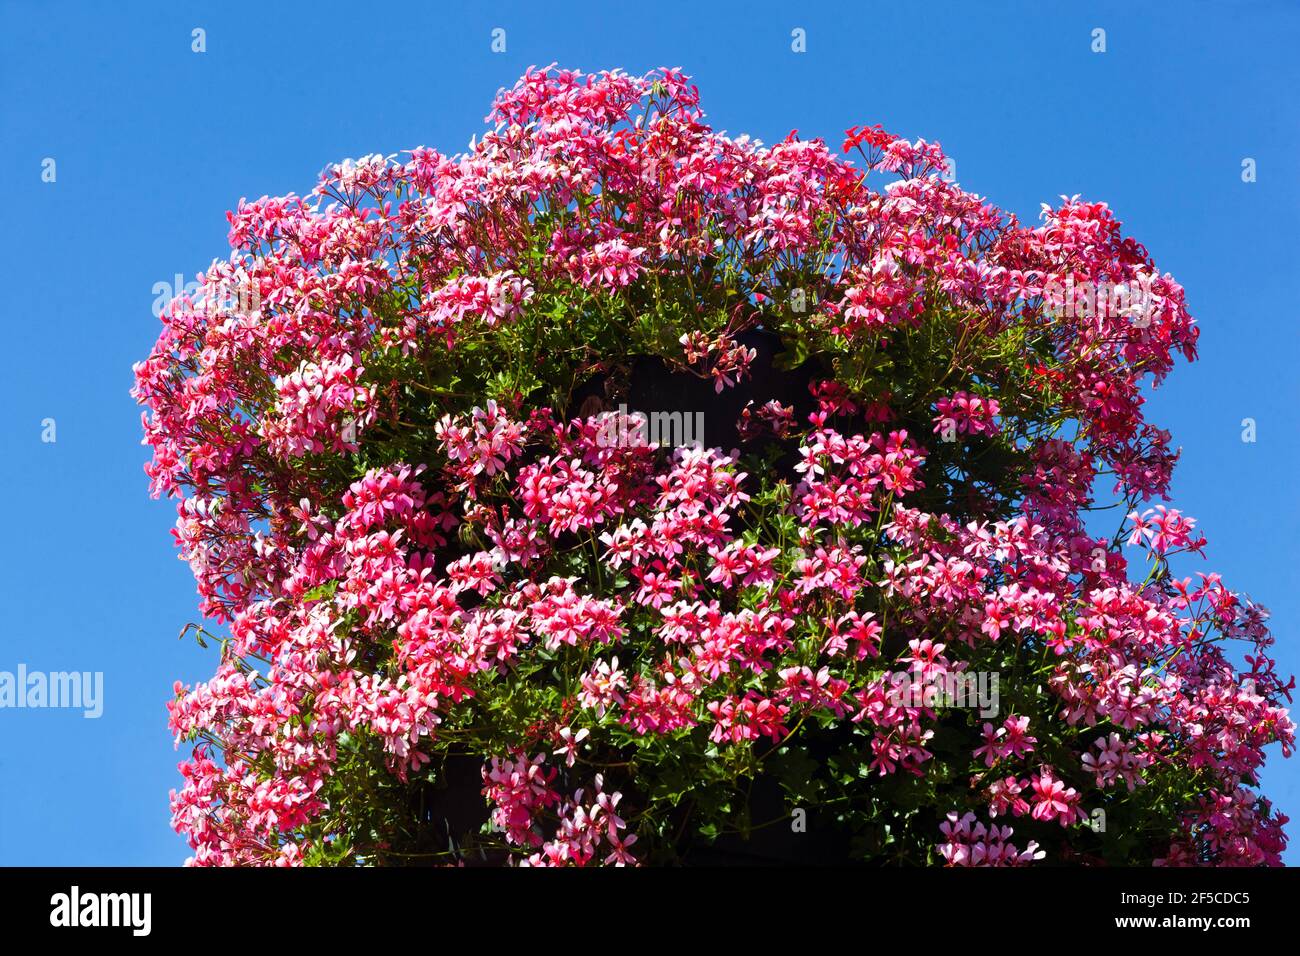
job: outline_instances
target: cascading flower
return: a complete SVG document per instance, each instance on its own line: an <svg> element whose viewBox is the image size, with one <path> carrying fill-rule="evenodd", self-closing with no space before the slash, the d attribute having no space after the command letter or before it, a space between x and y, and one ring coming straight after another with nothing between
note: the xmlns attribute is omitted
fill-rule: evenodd
<svg viewBox="0 0 1300 956"><path fill-rule="evenodd" d="M169 726L190 752L170 808L199 865L504 862L532 866L691 862L709 844L763 853L763 836L805 807L851 856L961 866L1051 863L1279 864L1286 820L1256 789L1267 748L1292 749L1291 680L1275 671L1266 611L1210 573L1178 579L1168 564L1207 547L1192 518L1164 505L1177 455L1169 434L1144 419L1144 393L1196 352L1198 333L1179 284L1161 272L1105 204L1067 197L1028 226L949 180L941 148L866 126L848 130L843 155L793 135L773 146L711 130L688 78L677 70L595 74L533 69L496 99L486 132L461 156L424 148L330 165L309 195L241 201L228 215L231 255L164 311L158 344L135 368L153 494L177 498L176 544L195 575L205 626L230 632L212 679L175 690ZM628 407L665 416L704 412L708 440L622 440ZM1129 533L1094 534L1085 519L1109 493L1131 514Z"/></svg>

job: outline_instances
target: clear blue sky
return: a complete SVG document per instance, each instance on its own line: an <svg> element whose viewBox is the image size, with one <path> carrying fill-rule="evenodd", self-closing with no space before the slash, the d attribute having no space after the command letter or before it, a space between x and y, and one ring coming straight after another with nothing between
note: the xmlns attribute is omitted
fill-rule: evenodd
<svg viewBox="0 0 1300 956"><path fill-rule="evenodd" d="M0 864L177 864L188 854L168 825L167 791L179 782L163 709L173 680L208 676L214 659L175 634L196 615L193 581L171 546L172 505L149 500L129 368L154 342L153 284L193 274L225 251L226 213L240 198L308 191L326 162L424 145L459 150L479 128L494 93L532 64L636 71L679 65L696 79L714 126L774 142L793 128L834 141L848 125L879 122L901 135L938 139L956 160L960 183L1028 219L1062 193L1106 200L1162 265L1183 283L1203 329L1201 362L1180 366L1149 407L1185 449L1174 487L1177 504L1200 520L1224 580L1272 608L1283 668L1300 672L1300 576L1297 572L1297 254L1300 14L1293 3L953 2L563 4L559 3L51 2L0 0L0 217L0 312L5 348L0 425L0 501L8 502L0 560L0 669L104 671L105 715L88 721L77 712L0 710ZM1290 862L1300 861L1300 760L1273 762L1265 788L1295 820ZM490 52L492 28L507 30L507 53ZM1258 442L1241 442L1241 419L1257 420ZM807 30L807 53L791 52L791 29ZM1241 182L1242 158L1257 160L1258 182ZM1107 53L1090 52L1093 28L1107 30ZM191 52L191 29L206 29L207 53ZM41 443L42 420L57 420L57 443ZM57 182L41 182L43 158L57 160Z"/></svg>

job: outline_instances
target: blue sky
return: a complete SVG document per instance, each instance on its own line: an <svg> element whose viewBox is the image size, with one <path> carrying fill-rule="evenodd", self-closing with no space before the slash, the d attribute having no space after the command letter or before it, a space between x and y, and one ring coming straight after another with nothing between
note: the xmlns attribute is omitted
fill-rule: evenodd
<svg viewBox="0 0 1300 956"><path fill-rule="evenodd" d="M226 251L224 213L241 198L308 191L327 162L425 145L456 151L480 128L493 94L532 64L636 71L679 65L695 78L714 127L775 142L793 128L834 141L848 125L878 122L898 134L939 140L956 161L959 182L1028 220L1063 193L1108 201L1132 233L1183 283L1203 330L1199 363L1179 366L1148 409L1184 449L1173 496L1210 537L1208 569L1271 608L1282 669L1300 672L1297 475L1296 221L1300 208L1295 91L1300 88L1300 10L1288 2L1199 3L1033 2L547 4L85 3L0 0L0 181L6 184L0 233L0 317L6 342L0 421L0 500L10 502L0 556L0 669L104 671L104 716L94 721L68 710L0 710L0 864L178 864L188 853L168 824L167 791L179 782L164 706L174 680L204 679L215 661L176 632L197 615L193 581L171 546L172 505L149 500L129 370L155 340L154 284L193 274ZM1264 788L1296 820L1289 862L1300 862L1300 762L1275 755ZM506 53L491 52L491 30L506 29ZM1093 29L1106 29L1106 53L1091 53ZM1256 160L1258 182L1242 183L1241 162ZM791 52L793 29L806 30L807 53ZM191 52L193 28L206 30L206 53ZM1257 421L1257 442L1243 443L1241 420ZM41 442L45 418L56 420L57 442ZM42 182L43 159L56 160L57 181Z"/></svg>

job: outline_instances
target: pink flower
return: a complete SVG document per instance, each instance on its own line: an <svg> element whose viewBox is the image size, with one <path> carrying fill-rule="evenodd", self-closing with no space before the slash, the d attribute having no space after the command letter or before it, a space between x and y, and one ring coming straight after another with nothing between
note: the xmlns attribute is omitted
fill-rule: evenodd
<svg viewBox="0 0 1300 956"><path fill-rule="evenodd" d="M1037 778L1031 779L1031 785L1034 795L1031 812L1032 817L1037 820L1048 821L1056 819L1064 826L1069 825L1081 814L1077 807L1079 796L1075 789L1066 787L1063 782L1054 778L1049 768L1043 768Z"/></svg>
<svg viewBox="0 0 1300 956"><path fill-rule="evenodd" d="M598 718L603 718L607 709L613 706L621 706L625 700L623 692L627 690L627 682L625 674L619 669L619 662L616 656L609 661L597 661L589 672L581 678L582 689L578 696L579 702L585 707L596 709Z"/></svg>
<svg viewBox="0 0 1300 956"><path fill-rule="evenodd" d="M1134 525L1127 542L1131 545L1145 542L1153 553L1164 555L1172 551L1184 549L1201 553L1206 541L1204 537L1192 538L1191 533L1196 523L1195 519L1186 517L1174 509L1168 509L1158 504L1154 510L1149 509L1140 515L1135 511L1127 516Z"/></svg>
<svg viewBox="0 0 1300 956"><path fill-rule="evenodd" d="M941 398L935 404L934 430L936 434L994 434L999 430L994 420L1000 411L999 403L994 399L976 396L960 390L950 397Z"/></svg>
<svg viewBox="0 0 1300 956"><path fill-rule="evenodd" d="M577 757L579 745L589 736L590 732L588 728L582 728L575 733L568 727L563 727L557 732L561 742L560 748L552 752L556 755L561 755L565 757L566 766L573 767Z"/></svg>

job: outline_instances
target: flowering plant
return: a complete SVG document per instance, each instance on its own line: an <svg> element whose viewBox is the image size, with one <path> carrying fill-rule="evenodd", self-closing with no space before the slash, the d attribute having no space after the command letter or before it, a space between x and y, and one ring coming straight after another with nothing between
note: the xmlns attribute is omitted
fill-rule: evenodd
<svg viewBox="0 0 1300 956"><path fill-rule="evenodd" d="M485 134L459 157L424 148L331 166L310 195L244 201L229 215L231 256L206 270L199 293L172 301L151 356L135 368L154 494L179 498L175 537L197 580L202 613L228 629L215 675L169 703L171 729L193 749L171 809L199 864L663 863L818 845L833 858L961 865L1053 863L1278 864L1286 819L1255 791L1266 745L1294 743L1285 702L1294 683L1276 674L1263 610L1208 573L1179 580L1169 558L1204 548L1192 519L1163 506L1176 456L1168 433L1144 420L1142 389L1194 354L1198 334L1182 292L1102 204L1068 198L1029 227L950 181L939 146L853 127L840 154L793 134L771 148L705 126L696 90L680 72L582 74L546 68L498 95ZM656 443L628 425L627 401L649 394L705 417L705 441ZM1084 524L1098 494L1122 502L1129 527L1100 537Z"/></svg>

